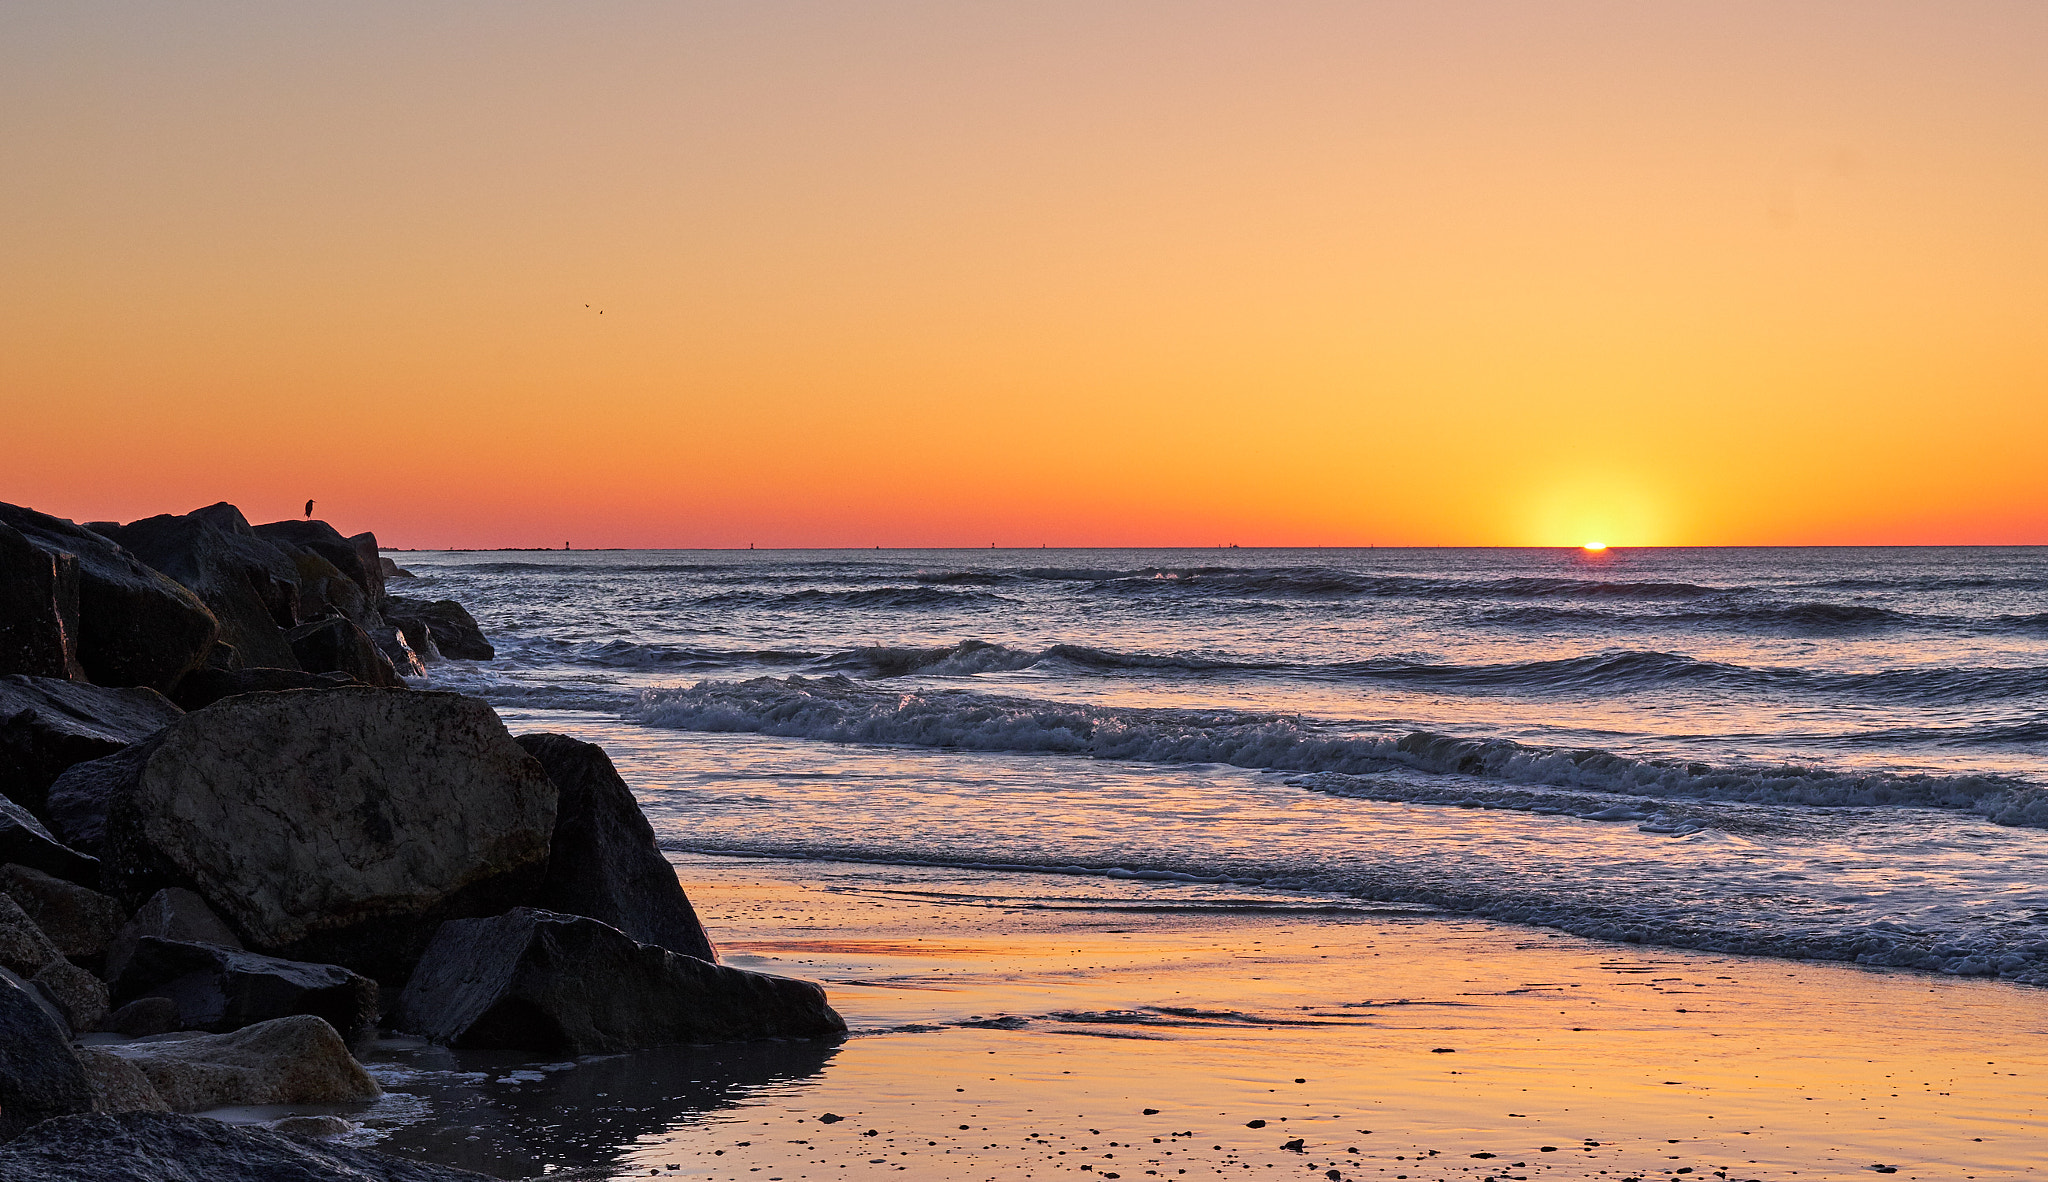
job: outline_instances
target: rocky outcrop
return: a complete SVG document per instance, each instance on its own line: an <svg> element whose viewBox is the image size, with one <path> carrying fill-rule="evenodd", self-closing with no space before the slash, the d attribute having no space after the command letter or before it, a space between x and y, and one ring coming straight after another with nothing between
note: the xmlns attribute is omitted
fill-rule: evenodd
<svg viewBox="0 0 2048 1182"><path fill-rule="evenodd" d="M164 1102L174 1111L192 1112L232 1105L335 1104L375 1099L382 1092L351 1054L340 1034L321 1018L300 1014L254 1025L226 1034L171 1033L127 1043L108 1043L103 1048L140 1068Z"/></svg>
<svg viewBox="0 0 2048 1182"><path fill-rule="evenodd" d="M560 794L546 879L532 904L539 908L597 919L618 929L636 941L706 960L716 960L715 952L672 867L658 849L652 828L603 748L559 734L537 733L519 736L516 742L541 763Z"/></svg>
<svg viewBox="0 0 2048 1182"><path fill-rule="evenodd" d="M49 1122L0 1149L0 1176L11 1182L491 1182L485 1175L333 1144L317 1144L258 1129L236 1127L202 1117L138 1112L75 1116Z"/></svg>
<svg viewBox="0 0 2048 1182"><path fill-rule="evenodd" d="M145 997L116 1008L103 1020L103 1029L131 1037L141 1037L177 1031L180 1027L180 1015L176 1003L165 997Z"/></svg>
<svg viewBox="0 0 2048 1182"><path fill-rule="evenodd" d="M40 821L25 809L4 797L0 797L0 863L12 863L31 867L74 882L97 883L101 871L97 860L60 842Z"/></svg>
<svg viewBox="0 0 2048 1182"><path fill-rule="evenodd" d="M99 1029L109 1010L109 994L106 985L94 974L60 957L48 963L31 978L30 982L60 1013L72 1032L82 1034Z"/></svg>
<svg viewBox="0 0 2048 1182"><path fill-rule="evenodd" d="M404 686L389 658L385 657L367 633L353 621L342 616L334 616L298 625L285 635L300 666L309 671L341 673L367 685L394 688Z"/></svg>
<svg viewBox="0 0 2048 1182"><path fill-rule="evenodd" d="M139 1067L129 1060L95 1047L76 1047L75 1051L94 1092L93 1111L99 1113L151 1112L169 1112L168 1106Z"/></svg>
<svg viewBox="0 0 2048 1182"><path fill-rule="evenodd" d="M232 949L242 949L241 940L195 892L181 888L168 888L158 891L142 904L116 933L110 944L104 971L109 980L117 980L142 939L152 937L169 941L213 944Z"/></svg>
<svg viewBox="0 0 2048 1182"><path fill-rule="evenodd" d="M8 896L0 895L0 966L25 978L32 977L47 965L62 958L62 953L25 911Z"/></svg>
<svg viewBox="0 0 2048 1182"><path fill-rule="evenodd" d="M62 1115L91 1112L94 1101L93 1089L70 1044L70 1033L61 1021L22 983L8 975L0 977L0 1141L12 1138L38 1122ZM20 1176L9 1172L0 1157L0 1176L13 1181Z"/></svg>
<svg viewBox="0 0 2048 1182"><path fill-rule="evenodd" d="M373 608L384 600L385 586L374 535L367 532L348 539L323 520L286 520L252 527L257 536L288 549L317 555L353 582Z"/></svg>
<svg viewBox="0 0 2048 1182"><path fill-rule="evenodd" d="M235 696L183 717L159 734L116 755L74 768L52 788L53 812L59 810L75 777L90 781L103 807L104 890L127 903L169 885L195 890L255 950L299 960L339 964L380 979L399 981L444 919L494 913L529 896L544 875L558 796L542 768L513 741L489 705L456 694L344 688Z"/></svg>
<svg viewBox="0 0 2048 1182"><path fill-rule="evenodd" d="M201 709L223 698L245 693L286 691L298 689L322 689L363 683L343 672L310 673L299 670L255 667L233 668L203 667L184 677L173 694L174 702L186 711Z"/></svg>
<svg viewBox="0 0 2048 1182"><path fill-rule="evenodd" d="M77 661L78 595L78 566L74 556L38 548L17 530L0 523L0 672L80 680L86 676Z"/></svg>
<svg viewBox="0 0 2048 1182"><path fill-rule="evenodd" d="M413 649L402 628L387 621L367 633L380 652L390 663L395 673L401 677L426 677L427 672L423 655Z"/></svg>
<svg viewBox="0 0 2048 1182"><path fill-rule="evenodd" d="M378 560L378 565L380 572L385 579L387 588L391 579L410 579L418 577L412 572L399 566L391 558L379 555Z"/></svg>
<svg viewBox="0 0 2048 1182"><path fill-rule="evenodd" d="M297 570L291 558L271 542L258 538L236 506L220 503L182 515L158 515L109 530L106 535L136 557L189 589L212 611L220 625L220 640L233 647L244 664L267 667L296 668L292 653L282 634L300 620Z"/></svg>
<svg viewBox="0 0 2048 1182"><path fill-rule="evenodd" d="M167 693L185 673L201 664L216 639L218 624L209 610L186 588L134 558L114 543L70 522L10 504L0 504L0 522L17 531L31 546L50 554L68 554L75 557L78 577L78 631L75 649L79 666L94 683L113 686L144 685Z"/></svg>
<svg viewBox="0 0 2048 1182"><path fill-rule="evenodd" d="M433 643L445 657L465 660L487 660L495 658L495 651L470 613L453 600L432 601L391 595L384 603L383 612L386 618L407 631L422 624L430 631Z"/></svg>
<svg viewBox="0 0 2048 1182"><path fill-rule="evenodd" d="M64 771L75 764L108 755L163 728L183 713L176 705L154 690L143 688L109 688L49 677L14 675L0 677L0 791L33 813L42 815L49 786Z"/></svg>
<svg viewBox="0 0 2048 1182"><path fill-rule="evenodd" d="M351 1037L375 1029L379 991L376 983L341 966L290 961L214 944L166 940L145 936L124 963L114 986L114 999L124 1003L150 996L170 998L178 1007L180 1028L224 1033L269 1020L299 1014L316 1015Z"/></svg>
<svg viewBox="0 0 2048 1182"><path fill-rule="evenodd" d="M64 957L89 966L103 963L109 946L126 918L126 911L112 899L90 889L28 867L10 864L0 866L0 892L11 898Z"/></svg>
<svg viewBox="0 0 2048 1182"><path fill-rule="evenodd" d="M494 919L455 920L443 925L402 993L396 1015L397 1028L455 1047L516 1048L551 1054L608 1053L664 1044L839 1036L847 1027L814 983L733 969L640 943L597 920L522 907Z"/></svg>

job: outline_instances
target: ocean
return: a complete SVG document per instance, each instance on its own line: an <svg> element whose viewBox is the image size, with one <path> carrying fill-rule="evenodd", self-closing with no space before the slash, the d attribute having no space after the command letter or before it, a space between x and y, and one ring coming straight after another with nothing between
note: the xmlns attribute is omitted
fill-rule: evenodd
<svg viewBox="0 0 2048 1182"><path fill-rule="evenodd" d="M1556 549L420 552L392 555L417 576L394 591L463 602L499 647L496 661L434 665L430 683L489 699L516 731L563 730L604 743L639 794L666 849L686 855L945 868L1020 899L1095 883L1150 882L1163 909L1248 890L1333 909L1373 906L1561 930L1597 940L1773 957L1816 958L2048 984L2048 548L1742 548L1581 551Z"/></svg>

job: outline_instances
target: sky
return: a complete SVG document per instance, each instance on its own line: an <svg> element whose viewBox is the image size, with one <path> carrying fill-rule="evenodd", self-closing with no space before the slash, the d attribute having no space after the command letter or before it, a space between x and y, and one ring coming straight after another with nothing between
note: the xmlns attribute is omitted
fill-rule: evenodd
<svg viewBox="0 0 2048 1182"><path fill-rule="evenodd" d="M0 25L0 498L77 520L127 519L233 500L256 522L315 511L394 546L1574 545L2048 543L2048 4L2025 2L1085 3L260 3L9 2Z"/></svg>

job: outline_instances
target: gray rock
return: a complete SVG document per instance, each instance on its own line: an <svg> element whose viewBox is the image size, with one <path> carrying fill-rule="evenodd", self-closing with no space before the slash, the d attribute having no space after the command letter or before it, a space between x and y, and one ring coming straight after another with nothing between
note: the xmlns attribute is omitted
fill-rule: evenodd
<svg viewBox="0 0 2048 1182"><path fill-rule="evenodd" d="M544 873L558 794L541 767L514 742L485 703L455 694L342 688L237 696L185 716L162 733L113 757L72 769L53 790L53 801L83 769L115 764L119 775L106 798L104 847L110 867L102 889L127 902L174 884L196 890L253 949L297 960L341 964L381 980L400 982L443 919L496 912L531 895Z"/></svg>
<svg viewBox="0 0 2048 1182"><path fill-rule="evenodd" d="M233 646L244 663L260 666L286 668L297 667L282 632L299 621L298 573L292 558L269 541L257 537L236 506L220 503L182 515L160 515L121 526L106 535L142 561L188 588L213 612L220 625L220 641Z"/></svg>
<svg viewBox="0 0 2048 1182"><path fill-rule="evenodd" d="M293 1014L317 1015L348 1036L372 1032L378 1015L378 988L375 982L338 965L295 962L216 944L173 941L144 936L124 964L114 986L114 998L124 1003L150 996L170 998L179 1008L180 1028L223 1033Z"/></svg>
<svg viewBox="0 0 2048 1182"><path fill-rule="evenodd" d="M0 523L0 672L79 680L85 677L76 655L78 620L78 570L76 557L39 548L14 528Z"/></svg>
<svg viewBox="0 0 2048 1182"><path fill-rule="evenodd" d="M344 673L310 673L295 669L279 669L259 667L227 668L202 667L182 679L175 692L174 701L186 711L201 709L221 699L243 693L280 692L301 689L322 689L363 683Z"/></svg>
<svg viewBox="0 0 2048 1182"><path fill-rule="evenodd" d="M397 578L411 579L417 577L414 573L397 565L393 560L385 556L379 555L378 562L379 569L385 580L388 587L389 580Z"/></svg>
<svg viewBox="0 0 2048 1182"><path fill-rule="evenodd" d="M145 1112L169 1112L169 1107L140 1068L129 1060L96 1047L74 1047L94 1092L93 1112L102 1113Z"/></svg>
<svg viewBox="0 0 2048 1182"><path fill-rule="evenodd" d="M72 1033L82 1034L99 1029L109 1011L109 996L107 986L91 972L61 958L48 963L32 977L30 982L59 1010Z"/></svg>
<svg viewBox="0 0 2048 1182"><path fill-rule="evenodd" d="M374 534L365 533L345 538L323 520L286 520L252 527L256 535L275 544L316 555L337 569L356 585L373 608L384 600L385 588Z"/></svg>
<svg viewBox="0 0 2048 1182"><path fill-rule="evenodd" d="M421 599L393 596L384 601L383 611L386 618L407 629L415 622L426 625L430 629L433 642L445 657L468 660L487 660L495 658L495 651L470 613L453 600L430 601Z"/></svg>
<svg viewBox="0 0 2048 1182"><path fill-rule="evenodd" d="M395 673L401 677L424 677L427 673L422 655L412 648L402 629L388 621L378 627L368 630L367 634L383 655L391 664Z"/></svg>
<svg viewBox="0 0 2048 1182"><path fill-rule="evenodd" d="M138 1066L173 1112L192 1112L233 1105L300 1104L337 1104L375 1099L383 1093L351 1054L340 1034L318 1016L298 1015L252 1025L227 1034L172 1033L126 1043L108 1043L102 1048Z"/></svg>
<svg viewBox="0 0 2048 1182"><path fill-rule="evenodd" d="M10 1139L43 1119L93 1110L94 1094L86 1073L70 1044L71 1035L59 1016L52 1013L43 1001L11 974L0 976L0 1140ZM0 1157L0 1176L13 1181L18 1175L9 1173Z"/></svg>
<svg viewBox="0 0 2048 1182"><path fill-rule="evenodd" d="M0 676L0 791L38 816L44 812L48 788L61 773L76 764L106 756L163 728L183 712L163 695L146 688L110 688L48 677Z"/></svg>
<svg viewBox="0 0 2048 1182"><path fill-rule="evenodd" d="M652 828L603 748L559 734L537 733L519 736L516 742L540 762L560 793L546 881L531 903L538 908L599 919L638 941L704 960L716 960L716 953L670 863L660 854Z"/></svg>
<svg viewBox="0 0 2048 1182"><path fill-rule="evenodd" d="M334 616L296 626L286 635L300 665L313 672L339 672L367 685L391 688L404 686L391 660L382 653L365 630L344 616Z"/></svg>
<svg viewBox="0 0 2048 1182"><path fill-rule="evenodd" d="M387 622L396 627L410 649L425 663L437 663L446 659L434 640L431 627L424 619L414 616L386 614Z"/></svg>
<svg viewBox="0 0 2048 1182"><path fill-rule="evenodd" d="M355 1122L333 1115L294 1115L263 1122L263 1128L282 1135L310 1140L324 1140L348 1134L359 1127Z"/></svg>
<svg viewBox="0 0 2048 1182"><path fill-rule="evenodd" d="M0 1176L11 1182L493 1182L484 1175L334 1144L313 1144L265 1130L233 1126L202 1117L140 1112L76 1116L50 1121L0 1150Z"/></svg>
<svg viewBox="0 0 2048 1182"><path fill-rule="evenodd" d="M0 893L0 966L25 978L32 977L48 964L63 957L58 948L11 897Z"/></svg>
<svg viewBox="0 0 2048 1182"><path fill-rule="evenodd" d="M184 674L201 664L216 639L219 625L209 610L186 588L143 563L107 539L70 522L17 506L0 503L0 523L10 526L36 548L52 554L70 554L76 558L78 575L78 630L76 649L78 663L94 683L116 686L145 685L167 693Z"/></svg>
<svg viewBox="0 0 2048 1182"><path fill-rule="evenodd" d="M593 919L519 907L497 918L456 920L443 925L399 998L397 1028L457 1047L522 1049L551 1054L609 1053L666 1044L841 1036L847 1027L815 983L729 968L634 941L618 930Z"/></svg>
<svg viewBox="0 0 2048 1182"><path fill-rule="evenodd" d="M11 863L30 867L73 882L97 884L102 874L96 858L61 843L29 810L0 795L0 863Z"/></svg>
<svg viewBox="0 0 2048 1182"><path fill-rule="evenodd" d="M0 866L0 891L12 899L66 958L89 965L102 964L109 946L126 919L126 911L112 899L93 890L28 867L11 864Z"/></svg>
<svg viewBox="0 0 2048 1182"><path fill-rule="evenodd" d="M113 1010L103 1022L103 1029L131 1037L141 1037L177 1031L180 1027L181 1017L177 1004L167 997L144 997Z"/></svg>
<svg viewBox="0 0 2048 1182"><path fill-rule="evenodd" d="M196 893L182 888L167 888L158 891L139 907L110 942L105 968L106 978L116 981L142 938L153 937L169 941L215 944L232 949L242 949L242 941Z"/></svg>

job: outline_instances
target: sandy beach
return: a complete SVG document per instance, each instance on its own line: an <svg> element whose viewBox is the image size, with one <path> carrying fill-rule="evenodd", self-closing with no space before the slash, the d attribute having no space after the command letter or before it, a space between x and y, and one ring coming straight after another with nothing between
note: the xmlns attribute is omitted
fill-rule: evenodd
<svg viewBox="0 0 2048 1182"><path fill-rule="evenodd" d="M2038 1137L2048 996L2020 986L1911 972L1626 948L1546 932L1237 887L1010 875L993 891L986 874L936 868L681 857L678 867L729 963L822 980L856 1032L846 1043L681 1048L562 1065L386 1042L370 1057L395 1093L367 1116L390 1133L379 1147L512 1177L667 1176L779 1182L902 1173L919 1178L1176 1177L1266 1170L1301 1178L1849 1178L1895 1170L1901 1179L2033 1177L2048 1163Z"/></svg>

